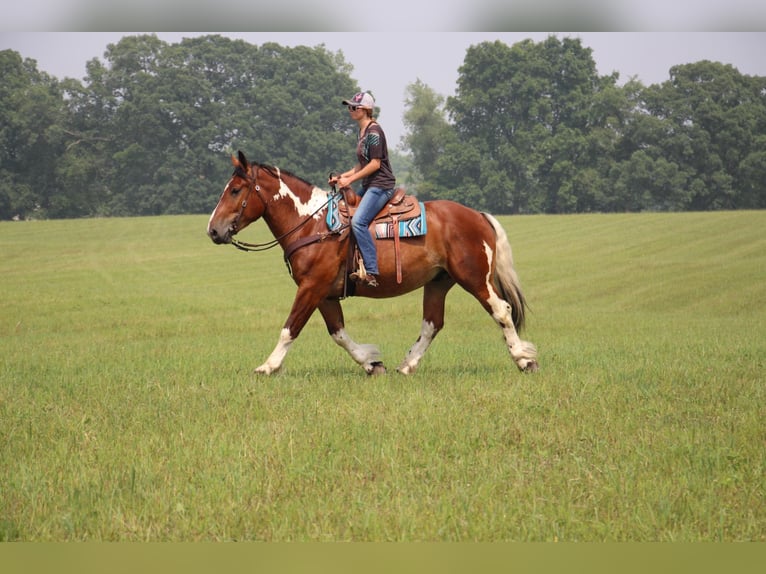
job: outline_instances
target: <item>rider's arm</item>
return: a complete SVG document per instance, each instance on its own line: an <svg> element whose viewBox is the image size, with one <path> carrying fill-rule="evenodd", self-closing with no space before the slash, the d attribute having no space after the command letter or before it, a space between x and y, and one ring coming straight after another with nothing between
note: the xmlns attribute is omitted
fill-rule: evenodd
<svg viewBox="0 0 766 574"><path fill-rule="evenodd" d="M341 174L333 181L331 178L330 183L337 183L340 188L347 187L355 181L362 179L378 170L380 167L381 160L378 158L372 158L368 164L363 169L358 162L352 169Z"/></svg>
<svg viewBox="0 0 766 574"><path fill-rule="evenodd" d="M347 172L341 175L341 179L339 181L340 187L345 187L356 181L364 178L380 169L381 160L378 158L372 158L369 163L362 168L357 164L351 173Z"/></svg>

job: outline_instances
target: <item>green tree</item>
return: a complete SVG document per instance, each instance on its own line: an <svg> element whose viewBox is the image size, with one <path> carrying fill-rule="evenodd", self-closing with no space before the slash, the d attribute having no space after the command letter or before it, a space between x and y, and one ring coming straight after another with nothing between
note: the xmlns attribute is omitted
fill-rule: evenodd
<svg viewBox="0 0 766 574"><path fill-rule="evenodd" d="M277 165L321 184L332 167L346 164L355 136L339 105L340 96L356 88L341 54L333 54L322 48L284 48L276 44L257 46L215 35L187 39L178 44L167 44L153 35L128 36L108 47L103 62L90 61L84 88L71 94L73 121L84 142L97 142L101 155L98 186L103 187L103 214L152 214L208 211L215 201L230 169L227 155L243 148L255 160Z"/></svg>
<svg viewBox="0 0 766 574"><path fill-rule="evenodd" d="M592 165L603 156L603 146L613 147L615 138L605 133L619 107L606 96L599 99L598 95L604 91L615 100L616 75L599 78L589 48L585 48L578 39L558 39L552 36L539 44L527 39L510 47L500 42L489 42L470 47L460 71L456 96L447 100L447 107L461 143L477 148L482 158L480 174L470 173L472 182L482 182L487 195L482 203L496 211L510 213L542 211L553 212L593 210L604 187L602 173ZM602 133L593 134L598 127Z"/></svg>
<svg viewBox="0 0 766 574"><path fill-rule="evenodd" d="M766 134L754 138L752 148L738 165L738 181L740 193L738 207L749 209L766 209L766 191L763 186L766 181Z"/></svg>
<svg viewBox="0 0 766 574"><path fill-rule="evenodd" d="M442 183L440 174L444 173L445 167L439 161L448 145L455 141L455 134L445 117L444 104L445 99L419 80L407 87L406 110L403 119L407 133L404 138L404 145L412 152L412 164L415 170L412 178L420 198L427 199L439 196L438 186Z"/></svg>
<svg viewBox="0 0 766 574"><path fill-rule="evenodd" d="M550 124L550 106L535 96L545 89L543 79L535 72L541 65L532 40L527 40L510 47L500 41L483 43L469 47L459 73L456 95L447 100L447 109L459 142L446 148L440 163L452 167L452 176L446 182L456 198L465 197L464 202L499 212L535 211L535 200L540 188L537 171L543 159L538 146L540 139L549 136L545 126ZM507 182L508 188L498 189L499 181ZM492 190L485 190L485 183L492 181ZM495 172L503 172L506 177L499 178Z"/></svg>
<svg viewBox="0 0 766 574"><path fill-rule="evenodd" d="M753 78L741 75L733 66L709 61L674 66L670 71L670 79L662 84L647 89L643 97L645 107L652 116L663 122L664 135L651 143L657 147L656 155L676 164L686 179L681 187L687 192L680 202L667 199L663 193L653 199L656 205L695 210L730 209L742 206L756 207L758 196L763 196L764 182L752 179L760 174L758 157L762 149L762 135L766 129L766 92L763 78Z"/></svg>
<svg viewBox="0 0 766 574"><path fill-rule="evenodd" d="M58 81L46 74L38 71L34 60L24 59L13 50L0 51L0 120L0 218L6 219L14 217L23 218L57 216L69 216L73 214L72 201L63 193L57 178L57 165L63 143L62 124L64 120L64 106Z"/></svg>

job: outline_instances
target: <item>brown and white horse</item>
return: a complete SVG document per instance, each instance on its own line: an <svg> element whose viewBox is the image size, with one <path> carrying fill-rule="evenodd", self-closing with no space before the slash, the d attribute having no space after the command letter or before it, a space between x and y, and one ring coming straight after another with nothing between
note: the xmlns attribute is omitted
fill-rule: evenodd
<svg viewBox="0 0 766 574"><path fill-rule="evenodd" d="M270 374L279 370L291 345L316 309L320 311L330 335L369 375L385 372L378 347L356 343L346 332L340 300L343 296L347 270L348 233L330 234L325 220L330 193L275 167L250 163L241 151L232 161L234 170L210 218L207 229L208 236L217 244L232 244L234 235L261 217L285 252L297 289L292 308L273 351L255 373ZM426 201L427 232L425 236L402 239L400 245L401 282L397 281L395 256L391 241L377 242L380 274L378 287L356 286L355 296L390 298L423 287L423 316L420 334L397 370L404 374L413 373L436 335L444 325L445 296L456 283L475 297L501 328L512 358L521 371L529 372L538 370L536 347L517 335L524 323L526 303L513 264L511 248L504 230L494 217L450 201Z"/></svg>

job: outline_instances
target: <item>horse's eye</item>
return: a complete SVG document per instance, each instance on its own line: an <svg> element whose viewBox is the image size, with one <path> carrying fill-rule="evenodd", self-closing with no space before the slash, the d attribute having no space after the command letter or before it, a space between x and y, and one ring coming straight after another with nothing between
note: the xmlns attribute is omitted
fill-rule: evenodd
<svg viewBox="0 0 766 574"><path fill-rule="evenodd" d="M237 187L231 189L231 194L234 196L236 196L241 190L242 189Z"/></svg>

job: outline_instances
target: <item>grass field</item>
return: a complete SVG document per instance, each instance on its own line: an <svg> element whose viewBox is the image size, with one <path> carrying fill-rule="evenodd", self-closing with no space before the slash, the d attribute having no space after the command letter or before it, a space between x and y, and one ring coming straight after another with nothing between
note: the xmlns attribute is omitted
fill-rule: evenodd
<svg viewBox="0 0 766 574"><path fill-rule="evenodd" d="M249 254L211 244L205 235L206 216L0 223L0 540L51 541L343 540L368 541L766 541L766 390L766 212L713 213L503 217L531 311L524 337L539 346L541 371L532 375L519 374L507 353L499 330L473 299L455 289L448 298L446 327L411 378L393 372L419 333L420 293L383 301L351 299L344 303L348 330L357 341L379 343L391 374L370 379L327 335L319 315L313 318L288 355L282 373L266 379L250 375L273 349L295 292L279 252ZM260 222L242 235L247 242L268 239L266 227Z"/></svg>

